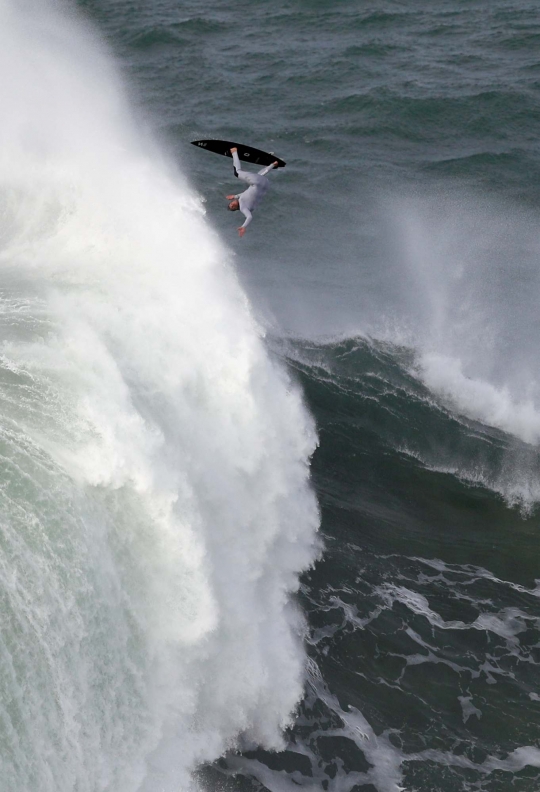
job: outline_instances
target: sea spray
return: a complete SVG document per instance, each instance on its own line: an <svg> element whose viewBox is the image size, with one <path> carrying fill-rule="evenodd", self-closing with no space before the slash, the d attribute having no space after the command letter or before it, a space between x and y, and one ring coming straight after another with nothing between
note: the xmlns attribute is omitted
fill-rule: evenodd
<svg viewBox="0 0 540 792"><path fill-rule="evenodd" d="M175 168L133 121L116 72L94 33L59 5L0 1L3 123L0 135L1 398L1 483L0 586L3 623L0 651L2 778L6 789L51 792L190 788L193 768L234 746L239 735L275 749L303 690L303 620L291 599L300 574L317 556L318 509L309 484L309 460L317 440L297 386L270 358L223 247L204 219L200 204Z"/></svg>

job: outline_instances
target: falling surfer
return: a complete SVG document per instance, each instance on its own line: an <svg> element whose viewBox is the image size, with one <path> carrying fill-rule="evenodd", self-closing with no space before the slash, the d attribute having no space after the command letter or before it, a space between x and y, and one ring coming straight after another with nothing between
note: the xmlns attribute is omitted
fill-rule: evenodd
<svg viewBox="0 0 540 792"><path fill-rule="evenodd" d="M227 196L229 210L234 211L240 210L245 215L245 221L238 231L240 237L244 236L246 228L252 220L252 214L271 185L266 175L271 169L285 167L286 162L274 154L249 146L233 142L214 139L203 139L190 142L199 148L224 156L233 158L235 176L246 182L250 186L242 193ZM264 166L257 174L242 170L240 160Z"/></svg>
<svg viewBox="0 0 540 792"><path fill-rule="evenodd" d="M239 236L243 237L247 227L252 219L252 213L258 205L270 186L270 182L265 176L272 168L280 166L277 160L268 166L263 168L257 174L242 170L236 147L230 149L233 159L235 175L250 186L245 191L239 194L226 196L229 201L228 208L231 211L235 211L240 210L246 218L243 224L238 230Z"/></svg>

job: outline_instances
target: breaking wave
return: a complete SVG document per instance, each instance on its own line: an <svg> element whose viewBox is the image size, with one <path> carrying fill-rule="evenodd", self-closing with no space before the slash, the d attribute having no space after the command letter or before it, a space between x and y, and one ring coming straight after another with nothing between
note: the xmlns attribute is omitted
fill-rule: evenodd
<svg viewBox="0 0 540 792"><path fill-rule="evenodd" d="M318 508L309 484L309 462L317 437L299 391L282 367L270 359L225 250L206 221L199 201L178 172L132 117L116 70L93 31L61 5L0 2L0 86L4 109L0 135L0 297L1 347L0 599L5 620L0 643L0 728L4 789L48 791L166 789L191 788L193 768L244 740L276 748L304 687L303 619L291 598L298 586L298 575L317 555Z"/></svg>

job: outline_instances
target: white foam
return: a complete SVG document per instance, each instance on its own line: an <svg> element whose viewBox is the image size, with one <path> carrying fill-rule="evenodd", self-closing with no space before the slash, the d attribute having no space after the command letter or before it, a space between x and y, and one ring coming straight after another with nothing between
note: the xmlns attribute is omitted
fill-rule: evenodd
<svg viewBox="0 0 540 792"><path fill-rule="evenodd" d="M12 474L38 488L39 460L45 460L44 507L18 488L27 519L6 531L15 551L2 572L9 581L20 557L34 576L19 579L10 605L23 626L19 641L8 634L6 651L28 676L19 683L28 687L24 723L18 732L4 709L4 744L14 747L4 773L16 789L34 788L44 792L151 789L189 789L193 767L233 746L240 732L264 746L277 748L304 686L303 620L291 601L300 574L316 557L317 506L309 485L309 458L316 444L315 430L294 384L267 356L262 337L221 244L204 219L202 206L176 169L135 126L114 68L93 33L55 5L0 0L0 85L4 120L0 128L1 274L35 321L24 326L15 320L11 301L2 304L12 328L2 347L3 370L28 388L24 400L8 400L12 381L2 381L14 445L29 449ZM43 614L42 654L35 657L29 648L36 627L34 609ZM14 698L15 675L6 672L2 701ZM5 501L7 515L14 519L15 501ZM30 524L40 527L26 544Z"/></svg>
<svg viewBox="0 0 540 792"><path fill-rule="evenodd" d="M512 645L520 643L516 636L527 629L527 620L537 621L534 617L528 616L517 608L506 608L497 613L481 613L474 621L469 623L458 620L445 620L429 606L427 598L421 594L405 587L392 584L385 584L379 588L379 592L391 607L394 601L402 602L412 611L418 615L424 616L432 625L445 630L465 630L472 629L480 631L487 631L497 635Z"/></svg>
<svg viewBox="0 0 540 792"><path fill-rule="evenodd" d="M423 353L418 360L422 379L429 388L450 402L456 409L470 417L514 435L528 443L535 444L540 440L540 411L532 399L518 400L504 387L497 387L484 379L467 376L463 372L463 366L459 359L437 353Z"/></svg>
<svg viewBox="0 0 540 792"><path fill-rule="evenodd" d="M489 755L483 763L476 763L464 756L460 756L445 752L433 750L427 750L407 757L407 760L429 760L442 765L459 767L474 770L484 775L488 775L497 770L505 772L516 773L527 767L540 767L540 750L533 746L521 746L514 750L505 758Z"/></svg>
<svg viewBox="0 0 540 792"><path fill-rule="evenodd" d="M449 572L455 575L464 576L472 580L468 582L473 582L477 579L485 579L495 583L522 593L536 597L540 597L540 579L535 579L536 586L533 590L510 581L506 581L496 577L490 572L483 568L470 565L463 565L449 564L439 559L428 559L416 557L412 557L411 560L417 561L430 567L439 572Z"/></svg>
<svg viewBox="0 0 540 792"><path fill-rule="evenodd" d="M384 281L369 298L383 318L390 313L397 327L385 330L381 323L371 320L361 327L362 333L414 348L416 355L415 372L437 399L454 412L507 433L509 448L499 452L500 470L475 470L467 459L457 460L446 469L469 483L475 481L502 495L509 506L518 506L526 517L540 500L537 449L540 438L540 370L538 366L538 340L535 321L540 283L539 271L540 239L535 215L520 207L465 192L449 184L447 193L438 192L428 196L405 196L389 202L386 213L387 234L394 238L396 262L389 260L389 271L400 287L389 303L380 302L379 290L384 295ZM530 449L514 448L513 437L535 447ZM437 464L435 448L428 462L430 467Z"/></svg>
<svg viewBox="0 0 540 792"><path fill-rule="evenodd" d="M463 714L463 722L466 724L468 720L471 716L475 716L480 720L482 717L482 711L473 705L472 700L472 696L458 696L458 699L461 705Z"/></svg>

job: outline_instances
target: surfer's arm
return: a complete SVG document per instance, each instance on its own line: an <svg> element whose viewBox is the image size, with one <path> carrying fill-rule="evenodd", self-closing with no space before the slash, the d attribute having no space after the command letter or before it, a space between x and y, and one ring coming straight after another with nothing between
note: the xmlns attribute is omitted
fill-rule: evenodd
<svg viewBox="0 0 540 792"><path fill-rule="evenodd" d="M245 229L248 226L252 219L252 214L250 210L246 208L242 209L241 210L245 217L246 218L241 228Z"/></svg>
<svg viewBox="0 0 540 792"><path fill-rule="evenodd" d="M246 218L242 226L238 228L238 233L240 237L243 237L246 231L247 226L248 226L252 219L252 214L249 209L246 208L241 210L245 217Z"/></svg>

